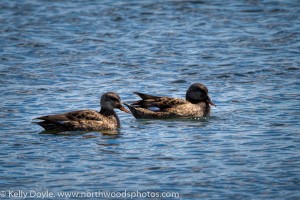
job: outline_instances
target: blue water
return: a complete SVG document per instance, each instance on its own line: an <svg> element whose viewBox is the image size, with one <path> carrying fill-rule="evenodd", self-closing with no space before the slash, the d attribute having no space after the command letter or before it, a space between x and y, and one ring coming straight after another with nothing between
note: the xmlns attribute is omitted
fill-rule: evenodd
<svg viewBox="0 0 300 200"><path fill-rule="evenodd" d="M0 85L1 98L0 105L0 181L1 197L12 199L9 192L18 190L42 192L47 190L51 192L88 192L100 191L116 192L131 191L178 192L181 199L300 199L300 26L300 2L295 0L244 0L238 1L204 0L200 1L164 0L151 0L55 1L22 0L18 1L2 0L0 4ZM96 132L82 133L66 132L58 135L44 134L41 127L31 123L33 118L43 115L82 109L99 109L99 98L103 92L116 91L126 103L136 99L133 91L176 97L184 97L187 88L194 82L201 82L209 88L210 97L218 107L212 107L212 117L204 119L178 120L136 120L131 115L117 111L122 125L116 136Z"/></svg>

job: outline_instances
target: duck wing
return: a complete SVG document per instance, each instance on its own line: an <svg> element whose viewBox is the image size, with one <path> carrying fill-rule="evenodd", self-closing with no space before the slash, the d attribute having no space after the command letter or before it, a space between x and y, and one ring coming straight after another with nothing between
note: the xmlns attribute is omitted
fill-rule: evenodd
<svg viewBox="0 0 300 200"><path fill-rule="evenodd" d="M120 126L118 120L115 122L108 119L100 113L96 111L90 110L78 110L80 111L75 111L56 115L52 115L44 116L36 118L35 119L41 120L43 121L33 122L41 126L46 130L70 131L87 131L110 130Z"/></svg>
<svg viewBox="0 0 300 200"><path fill-rule="evenodd" d="M187 103L187 101L182 99L177 98L165 97L154 96L137 92L133 92L138 95L142 98L142 100L136 101L131 104L134 106L145 108L150 108L157 107L161 110L162 110L173 107L174 106Z"/></svg>
<svg viewBox="0 0 300 200"><path fill-rule="evenodd" d="M37 119L52 122L59 122L68 121L87 120L93 120L102 121L103 119L103 117L99 112L91 110L81 110L77 111L69 112L66 113L54 115L53 115L42 116L34 119Z"/></svg>

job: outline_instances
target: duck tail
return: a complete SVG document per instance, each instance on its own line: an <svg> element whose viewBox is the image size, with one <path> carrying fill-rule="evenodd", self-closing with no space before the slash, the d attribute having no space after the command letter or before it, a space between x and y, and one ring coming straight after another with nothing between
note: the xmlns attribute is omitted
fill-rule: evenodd
<svg viewBox="0 0 300 200"><path fill-rule="evenodd" d="M124 105L126 105L129 109L134 117L138 119L145 118L144 115L146 115L144 114L149 115L149 113L153 113L153 111L148 110L144 108L136 107L132 104L133 105L131 105L124 103Z"/></svg>
<svg viewBox="0 0 300 200"><path fill-rule="evenodd" d="M151 99L155 99L160 98L162 97L150 95L138 92L132 92L135 94L139 96L141 97L139 98L142 98L144 100Z"/></svg>
<svg viewBox="0 0 300 200"><path fill-rule="evenodd" d="M126 105L129 109L130 110L132 115L136 118L139 118L140 112L138 109L139 108L137 108L132 105L130 105L126 103L123 104Z"/></svg>
<svg viewBox="0 0 300 200"><path fill-rule="evenodd" d="M62 124L58 122L51 121L45 120L46 121L33 122L33 123L38 125L42 127L46 130L62 130L63 128Z"/></svg>
<svg viewBox="0 0 300 200"><path fill-rule="evenodd" d="M136 109L134 108L135 107L131 105L126 103L123 103L124 105L128 107L128 108L132 113L132 110Z"/></svg>

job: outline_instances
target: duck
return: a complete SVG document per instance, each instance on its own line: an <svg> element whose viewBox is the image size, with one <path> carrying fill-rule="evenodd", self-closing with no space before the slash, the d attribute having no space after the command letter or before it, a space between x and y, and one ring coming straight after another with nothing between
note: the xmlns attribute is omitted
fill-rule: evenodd
<svg viewBox="0 0 300 200"><path fill-rule="evenodd" d="M44 128L47 132L49 130L56 131L91 131L114 130L120 128L120 121L114 109L116 108L127 113L131 112L122 105L121 100L119 95L113 92L107 92L102 95L100 101L101 108L99 112L92 110L80 110L59 114L42 116L34 119L42 121L34 122Z"/></svg>
<svg viewBox="0 0 300 200"><path fill-rule="evenodd" d="M207 87L203 84L199 83L193 83L187 90L185 99L168 97L164 96L155 96L142 93L138 92L134 92L134 94L138 95L141 99L130 104L124 103L129 109L134 117L138 119L158 119L179 118L183 118L206 117L210 116L211 109L210 105L216 106L211 100L208 95L208 91Z"/></svg>

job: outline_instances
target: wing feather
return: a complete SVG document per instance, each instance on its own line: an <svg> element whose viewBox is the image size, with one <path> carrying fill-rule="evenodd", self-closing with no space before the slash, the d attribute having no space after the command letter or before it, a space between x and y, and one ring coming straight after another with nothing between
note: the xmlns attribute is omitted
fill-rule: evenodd
<svg viewBox="0 0 300 200"><path fill-rule="evenodd" d="M182 104L187 103L187 101L182 99L177 98L165 97L154 96L141 93L137 92L133 92L138 95L142 98L142 100L136 101L131 104L134 106L145 108L156 107L157 107L161 110L162 110L176 106Z"/></svg>
<svg viewBox="0 0 300 200"><path fill-rule="evenodd" d="M103 119L103 117L99 112L91 110L81 110L77 111L69 112L66 113L54 115L49 115L36 118L36 119L48 121L54 122L63 121L67 121L86 120L93 120L102 121Z"/></svg>

